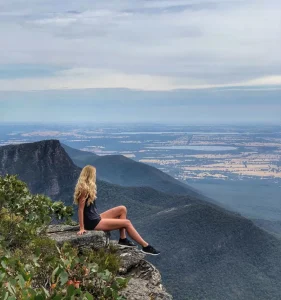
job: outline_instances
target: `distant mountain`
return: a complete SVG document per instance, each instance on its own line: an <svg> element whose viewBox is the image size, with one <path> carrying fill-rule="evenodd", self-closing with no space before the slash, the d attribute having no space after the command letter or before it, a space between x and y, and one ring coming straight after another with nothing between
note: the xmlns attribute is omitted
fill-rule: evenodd
<svg viewBox="0 0 281 300"><path fill-rule="evenodd" d="M71 194L73 193L73 185L77 178L80 172L80 168L77 167L70 158L65 151L58 140L45 140L38 142L21 144L17 145L9 145L0 147L0 175L11 174L18 174L20 179L26 182L33 193L43 193L55 200L63 197L67 203L70 203Z"/></svg>
<svg viewBox="0 0 281 300"><path fill-rule="evenodd" d="M76 165L82 168L86 165L83 165L85 160L87 160L92 163L88 163L91 164L96 160L94 159L99 158L99 156L93 152L83 151L70 147L64 144L61 144L65 150L74 162L74 159L72 158L75 158Z"/></svg>
<svg viewBox="0 0 281 300"><path fill-rule="evenodd" d="M136 223L139 232L154 243L162 252L161 256L154 258L147 258L161 270L165 284L170 290L176 299L234 300L238 299L249 300L274 300L281 299L281 262L280 258L281 250L281 240L274 237L256 226L249 220L243 217L235 215L219 208L197 203L164 211L143 219Z"/></svg>
<svg viewBox="0 0 281 300"><path fill-rule="evenodd" d="M111 155L99 156L93 153L72 148L63 144L61 144L76 165L82 168L88 164L96 166L98 179L123 186L147 186L166 193L183 195L187 195L195 199L201 199L218 204L216 201L204 196L191 187L177 180L171 176L152 166L139 162L133 160L122 155Z"/></svg>
<svg viewBox="0 0 281 300"><path fill-rule="evenodd" d="M215 205L187 195L174 195L161 192L150 187L124 187L97 179L98 196L97 205L100 212L117 205L126 205L128 209L128 216L139 231L147 241L163 252L156 258L147 257L159 268L162 275L164 284L176 300L192 299L217 300L269 300L280 299L281 281L281 240L273 236L254 225L252 221ZM58 141L51 140L27 144L0 147L0 174L11 173L16 173L32 187L33 192L45 191L47 195L57 197L65 195L63 199L68 204L72 202L72 196L75 184L81 169L74 165L67 154ZM55 181L58 188L53 187Z"/></svg>
<svg viewBox="0 0 281 300"><path fill-rule="evenodd" d="M252 220L254 223L255 224L261 228L262 228L269 232L281 237L281 220L279 221L266 220L260 219L252 219Z"/></svg>

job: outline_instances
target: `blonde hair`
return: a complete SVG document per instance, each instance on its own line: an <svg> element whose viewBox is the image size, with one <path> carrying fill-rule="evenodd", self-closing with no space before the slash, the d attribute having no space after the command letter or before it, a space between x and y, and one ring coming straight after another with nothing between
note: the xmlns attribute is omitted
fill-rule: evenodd
<svg viewBox="0 0 281 300"><path fill-rule="evenodd" d="M74 203L77 204L79 203L79 199L82 194L85 194L88 207L97 197L96 174L96 168L90 165L86 165L82 170L79 177L75 188L74 195Z"/></svg>

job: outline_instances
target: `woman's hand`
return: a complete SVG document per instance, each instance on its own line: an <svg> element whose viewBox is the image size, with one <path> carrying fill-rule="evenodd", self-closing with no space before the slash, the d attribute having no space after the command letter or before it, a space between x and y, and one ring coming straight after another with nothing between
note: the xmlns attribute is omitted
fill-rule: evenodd
<svg viewBox="0 0 281 300"><path fill-rule="evenodd" d="M85 229L80 229L80 231L76 233L79 235L82 235L87 232Z"/></svg>

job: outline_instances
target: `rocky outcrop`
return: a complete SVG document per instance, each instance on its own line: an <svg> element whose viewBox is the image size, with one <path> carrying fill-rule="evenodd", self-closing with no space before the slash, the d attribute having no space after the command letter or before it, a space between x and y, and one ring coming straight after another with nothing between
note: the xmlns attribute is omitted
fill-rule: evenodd
<svg viewBox="0 0 281 300"><path fill-rule="evenodd" d="M119 275L125 277L131 277L127 286L121 293L129 300L171 300L173 299L171 295L167 293L161 282L161 275L157 268L144 259L145 255L137 249L127 248L118 248L118 247L117 241L109 241L110 234L109 232L97 231L87 231L87 233L83 235L77 235L77 231L79 230L78 226L54 225L49 227L48 231L48 236L54 240L59 244L66 242L70 242L71 243L79 248L92 248L97 249L109 246L109 244L115 245L118 249L117 252L121 259L121 264L119 270Z"/></svg>
<svg viewBox="0 0 281 300"><path fill-rule="evenodd" d="M160 299L171 300L172 296L167 293L161 282L161 275L157 268L150 263L143 259L145 255L134 249L129 249L127 248L119 251L121 259L121 267L119 270L120 275L132 277L129 282L127 287L123 290L121 294L125 296L129 300L143 300Z"/></svg>
<svg viewBox="0 0 281 300"><path fill-rule="evenodd" d="M54 240L59 244L57 245L61 245L65 242L68 242L77 247L81 249L85 248L89 248L98 249L109 245L109 240L110 234L106 232L102 231L88 231L82 235L77 235L77 231L79 231L79 226L57 225L50 225L47 231L48 236Z"/></svg>
<svg viewBox="0 0 281 300"><path fill-rule="evenodd" d="M0 147L0 176L3 176L7 174L17 174L20 179L28 184L29 189L33 193L45 194L55 200L64 199L64 203L72 203L73 199L72 198L74 187L81 170L71 160L58 140L46 140L38 142L20 144L18 145L9 145Z"/></svg>

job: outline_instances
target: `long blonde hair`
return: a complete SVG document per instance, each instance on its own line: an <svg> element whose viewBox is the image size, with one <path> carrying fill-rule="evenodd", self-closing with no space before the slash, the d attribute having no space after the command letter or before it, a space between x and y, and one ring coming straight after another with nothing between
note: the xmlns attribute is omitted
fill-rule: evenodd
<svg viewBox="0 0 281 300"><path fill-rule="evenodd" d="M85 194L87 201L87 205L89 206L97 197L96 173L96 168L90 165L86 165L82 170L79 177L75 188L74 195L74 203L77 204L79 203L79 198L83 192Z"/></svg>

